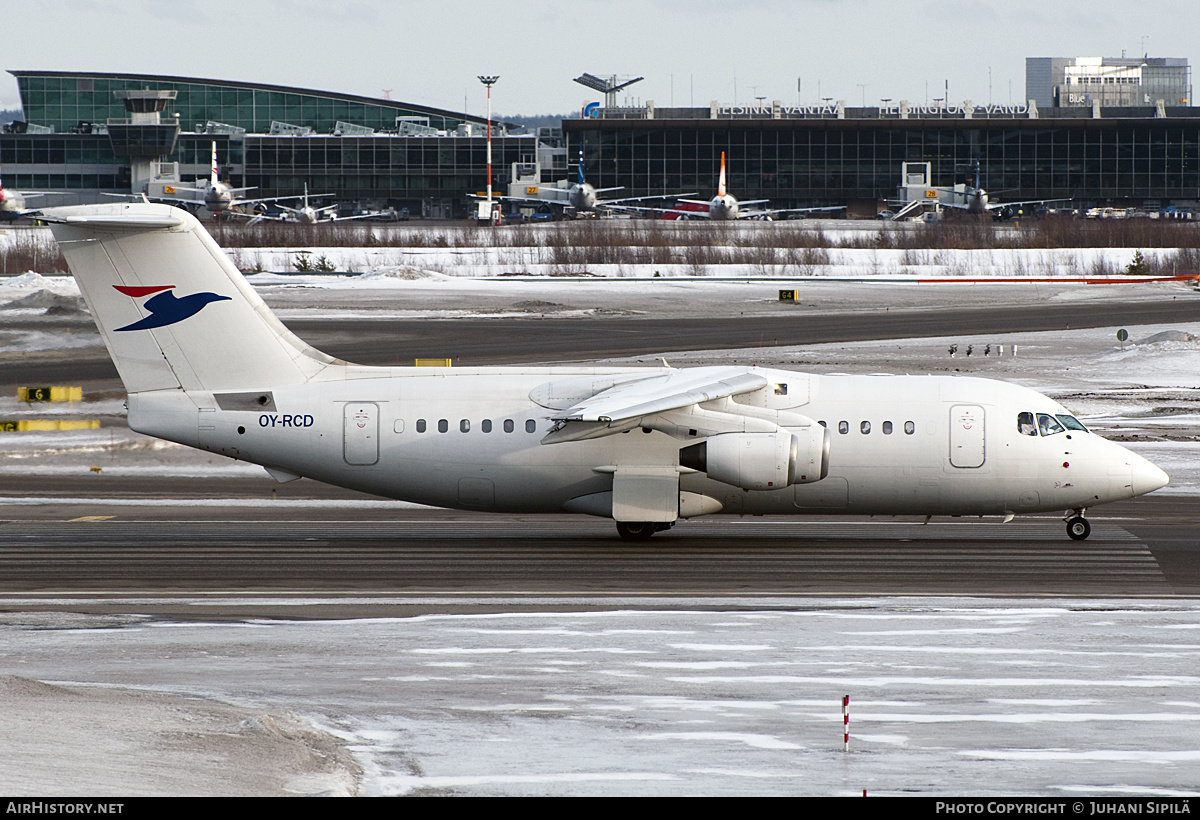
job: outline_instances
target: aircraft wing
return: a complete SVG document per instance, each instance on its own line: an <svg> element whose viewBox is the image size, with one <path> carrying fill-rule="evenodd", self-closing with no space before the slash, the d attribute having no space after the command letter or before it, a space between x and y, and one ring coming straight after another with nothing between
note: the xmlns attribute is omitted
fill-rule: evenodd
<svg viewBox="0 0 1200 820"><path fill-rule="evenodd" d="M1046 199L993 203L989 203L988 210L994 210L1015 206L1045 204L1052 202L1059 202L1066 201L1066 198L1058 199Z"/></svg>
<svg viewBox="0 0 1200 820"><path fill-rule="evenodd" d="M618 198L616 199L602 200L597 202L597 206L610 207L616 209L626 208L640 210L646 210L646 208L637 206L632 206L625 204L627 203L651 200L676 199L683 197L698 195L696 191L687 193ZM709 203L702 203L706 205Z"/></svg>
<svg viewBox="0 0 1200 820"><path fill-rule="evenodd" d="M702 404L720 400L762 389L768 384L766 377L747 368L733 367L707 367L684 370L671 370L653 377L615 385L560 411L551 418L557 423L541 443L548 444L589 439L620 433L637 426L650 417L656 417L676 411L691 410Z"/></svg>
<svg viewBox="0 0 1200 820"><path fill-rule="evenodd" d="M256 198L235 198L232 203L233 206L239 206L281 201L284 200L293 200L302 198L302 196L293 196L283 196ZM333 194L311 194L308 196L316 198L324 196L333 196ZM250 189L236 189L239 190L252 190Z"/></svg>
<svg viewBox="0 0 1200 820"><path fill-rule="evenodd" d="M647 211L652 213L669 214L698 218L710 218L709 206L708 202L701 202L690 200L680 200L689 204L702 205L705 207L701 210L690 210L678 207L670 208L655 207L646 205L638 206L631 205L615 206L613 210Z"/></svg>
<svg viewBox="0 0 1200 820"><path fill-rule="evenodd" d="M495 201L501 201L523 203L534 205L547 205L570 206L569 199L565 196L559 199L551 198L544 198L529 196L517 196L494 194L492 198ZM488 197L475 194L467 194L468 198L475 200L480 200L485 201ZM564 195L567 193L565 189L556 189L563 191Z"/></svg>
<svg viewBox="0 0 1200 820"><path fill-rule="evenodd" d="M306 196L313 199L319 199L323 197L332 197L337 195L333 193L322 193L318 194L305 194L285 196L276 197L268 199L254 200L252 201L274 201L301 200ZM239 202L244 201L250 200L239 200ZM334 206L325 206L329 208Z"/></svg>
<svg viewBox="0 0 1200 820"><path fill-rule="evenodd" d="M985 207L989 212L1015 206L1045 204L1046 203L1064 201L1064 199L1049 199L990 203ZM938 202L941 207L962 210L969 210L972 206L968 203Z"/></svg>
<svg viewBox="0 0 1200 820"><path fill-rule="evenodd" d="M738 218L750 218L780 214L797 213L827 212L845 210L846 206L824 206L818 207L779 209L741 211Z"/></svg>
<svg viewBox="0 0 1200 820"><path fill-rule="evenodd" d="M329 221L343 222L355 220L378 218L381 214L377 213L364 213L366 214L361 214L343 217L334 215L329 218Z"/></svg>

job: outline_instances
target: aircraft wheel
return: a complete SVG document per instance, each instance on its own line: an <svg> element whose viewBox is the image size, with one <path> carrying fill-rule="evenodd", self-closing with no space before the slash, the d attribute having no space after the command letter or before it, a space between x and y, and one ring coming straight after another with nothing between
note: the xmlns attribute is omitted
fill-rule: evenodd
<svg viewBox="0 0 1200 820"><path fill-rule="evenodd" d="M648 540L659 529L653 522L617 522L616 526L618 533L623 540Z"/></svg>
<svg viewBox="0 0 1200 820"><path fill-rule="evenodd" d="M1074 540L1081 541L1086 539L1090 536L1091 528L1090 523L1084 518L1080 516L1075 516L1067 521L1067 532L1070 538Z"/></svg>

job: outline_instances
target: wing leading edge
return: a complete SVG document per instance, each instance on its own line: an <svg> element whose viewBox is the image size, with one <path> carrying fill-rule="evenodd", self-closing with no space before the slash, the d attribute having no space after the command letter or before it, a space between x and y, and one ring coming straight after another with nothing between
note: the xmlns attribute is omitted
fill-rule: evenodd
<svg viewBox="0 0 1200 820"><path fill-rule="evenodd" d="M658 430L683 439L732 432L774 433L784 427L810 427L816 423L806 416L789 410L775 410L732 401L733 397L747 395L769 387L768 378L750 368L728 367L712 367L684 370L673 370L648 378L609 387L562 410L552 417L556 424L540 443L547 445L603 437L639 427Z"/></svg>

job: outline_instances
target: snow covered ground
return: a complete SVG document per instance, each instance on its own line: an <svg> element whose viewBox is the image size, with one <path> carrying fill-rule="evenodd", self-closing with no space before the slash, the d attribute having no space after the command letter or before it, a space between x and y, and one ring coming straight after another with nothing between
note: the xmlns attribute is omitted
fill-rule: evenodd
<svg viewBox="0 0 1200 820"><path fill-rule="evenodd" d="M1191 601L900 599L561 599L509 600L457 596L405 600L420 607L512 606L511 612L312 622L253 619L229 623L163 621L144 617L19 614L20 600L7 600L0 622L3 669L22 678L0 680L0 690L18 693L0 714L0 791L10 794L355 793L366 795L895 795L1183 796L1200 794L1200 678L1195 661L1200 635L1200 604ZM345 743L354 761L327 759L304 750L335 747ZM842 751L842 696L850 696L850 752ZM302 605L305 600L228 600L232 607ZM43 749L46 766L30 767L29 746ZM247 767L223 773L214 760Z"/></svg>

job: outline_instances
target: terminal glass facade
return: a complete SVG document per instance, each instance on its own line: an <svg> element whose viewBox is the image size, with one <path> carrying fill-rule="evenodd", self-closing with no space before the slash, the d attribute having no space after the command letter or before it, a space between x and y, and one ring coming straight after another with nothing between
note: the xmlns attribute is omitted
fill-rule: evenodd
<svg viewBox="0 0 1200 820"><path fill-rule="evenodd" d="M368 199L411 200L430 198L461 198L468 192L487 191L487 151L485 138L364 137L246 137L246 184L255 186L269 196L301 189L306 182L311 191L336 192L339 197ZM498 190L507 183L511 162L531 162L536 146L533 136L493 138L493 186Z"/></svg>
<svg viewBox="0 0 1200 820"><path fill-rule="evenodd" d="M74 190L89 189L113 191L129 191L130 172L128 159L115 156L112 144L106 135L60 134L5 134L0 137L0 164L5 170L5 184L17 189L52 190ZM229 166L242 167L244 153L243 144L223 136L180 134L173 152L165 157L166 161L180 162L183 181L209 176L212 142L217 141L219 159L223 168Z"/></svg>
<svg viewBox="0 0 1200 820"><path fill-rule="evenodd" d="M715 194L722 151L726 153L728 190L741 199L769 198L776 207L847 203L854 200L883 200L896 194L902 162L931 161L934 185L945 186L971 181L974 162L980 162L983 187L1001 193L999 199L1200 199L1200 118L1148 118L984 120L776 120L716 121L712 120L564 121L570 143L583 143L585 174L598 187L624 185L630 196L693 190L706 197Z"/></svg>
<svg viewBox="0 0 1200 820"><path fill-rule="evenodd" d="M178 116L182 130L189 131L210 121L234 125L252 133L269 133L273 121L308 127L319 133L331 133L339 121L381 130L396 130L396 117L416 117L437 130L453 130L462 122L480 122L463 114L381 100L302 89L153 75L85 74L58 72L12 72L17 79L27 121L66 133L82 122L105 124L108 118L126 118L125 106L112 92L135 90L175 90L177 94L168 111Z"/></svg>

